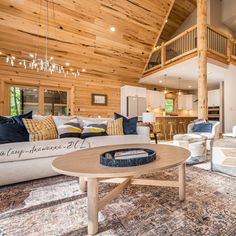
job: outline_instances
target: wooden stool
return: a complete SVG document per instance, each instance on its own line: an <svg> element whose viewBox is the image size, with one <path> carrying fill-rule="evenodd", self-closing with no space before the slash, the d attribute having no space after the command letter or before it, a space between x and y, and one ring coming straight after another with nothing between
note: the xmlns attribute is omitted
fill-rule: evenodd
<svg viewBox="0 0 236 236"><path fill-rule="evenodd" d="M174 129L175 123L174 121L170 121L168 122L169 128L169 134L168 134L170 139L172 139L175 133L175 127Z"/></svg>
<svg viewBox="0 0 236 236"><path fill-rule="evenodd" d="M185 122L183 121L179 121L178 124L178 134L181 134L181 129L182 131L182 133L185 134L186 133L186 129Z"/></svg>
<svg viewBox="0 0 236 236"><path fill-rule="evenodd" d="M163 134L162 127L161 123L157 122L156 122L151 126L153 127L152 130L156 143L158 142L158 138L161 136L163 136L166 134Z"/></svg>

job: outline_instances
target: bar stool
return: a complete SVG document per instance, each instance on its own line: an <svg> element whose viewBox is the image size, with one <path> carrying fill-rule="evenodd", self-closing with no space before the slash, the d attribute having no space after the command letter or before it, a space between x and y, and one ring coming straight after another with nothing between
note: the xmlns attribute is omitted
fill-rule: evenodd
<svg viewBox="0 0 236 236"><path fill-rule="evenodd" d="M175 133L175 124L177 124L173 121L169 121L168 123L169 129L169 133L168 134L170 139L172 139Z"/></svg>
<svg viewBox="0 0 236 236"><path fill-rule="evenodd" d="M152 130L155 140L156 144L158 141L159 137L163 135L162 132L162 126L160 122L155 122L152 126Z"/></svg>
<svg viewBox="0 0 236 236"><path fill-rule="evenodd" d="M178 134L181 134L181 130L184 135L186 132L186 123L183 121L179 121L178 124Z"/></svg>

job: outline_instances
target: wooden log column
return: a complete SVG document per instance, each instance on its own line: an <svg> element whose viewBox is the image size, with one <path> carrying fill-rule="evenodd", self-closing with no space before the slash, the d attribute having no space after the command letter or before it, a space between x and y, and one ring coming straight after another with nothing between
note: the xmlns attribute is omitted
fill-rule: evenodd
<svg viewBox="0 0 236 236"><path fill-rule="evenodd" d="M201 119L208 119L208 101L207 80L207 0L197 0L197 42L198 70L198 118Z"/></svg>

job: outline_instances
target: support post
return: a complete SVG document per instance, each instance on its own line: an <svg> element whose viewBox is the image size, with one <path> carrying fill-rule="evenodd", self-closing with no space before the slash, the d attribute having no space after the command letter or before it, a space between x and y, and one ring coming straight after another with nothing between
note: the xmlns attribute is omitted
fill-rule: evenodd
<svg viewBox="0 0 236 236"><path fill-rule="evenodd" d="M163 67L165 65L166 59L166 47L164 43L164 41L161 45L161 66Z"/></svg>
<svg viewBox="0 0 236 236"><path fill-rule="evenodd" d="M201 119L208 119L208 101L207 80L207 0L197 0L197 46L198 68L198 118Z"/></svg>

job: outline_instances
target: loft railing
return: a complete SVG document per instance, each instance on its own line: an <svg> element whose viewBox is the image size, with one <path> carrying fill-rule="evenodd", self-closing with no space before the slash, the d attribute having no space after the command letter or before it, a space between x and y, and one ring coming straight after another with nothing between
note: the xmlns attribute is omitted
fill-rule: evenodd
<svg viewBox="0 0 236 236"><path fill-rule="evenodd" d="M154 49L152 53L148 63L145 69L144 74L155 70L163 67L168 64L178 60L186 56L197 52L197 26L195 25L172 39L162 44ZM216 28L212 26L208 25L207 28L207 41L208 51L219 56L228 61L232 58L236 60L236 41L232 41L230 36L220 31ZM232 45L232 51L230 49Z"/></svg>
<svg viewBox="0 0 236 236"><path fill-rule="evenodd" d="M233 41L232 44L232 48L231 57L236 60L236 41Z"/></svg>

